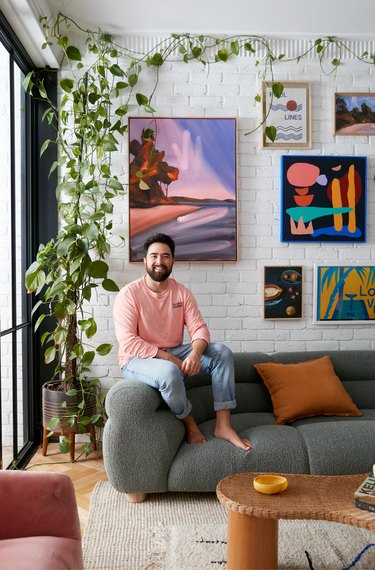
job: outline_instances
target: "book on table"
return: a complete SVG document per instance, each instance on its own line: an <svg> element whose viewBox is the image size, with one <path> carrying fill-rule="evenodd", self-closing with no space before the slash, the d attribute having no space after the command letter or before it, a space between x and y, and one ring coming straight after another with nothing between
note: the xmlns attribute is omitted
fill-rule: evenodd
<svg viewBox="0 0 375 570"><path fill-rule="evenodd" d="M375 505L373 504L364 502L359 499L355 498L354 503L356 507L362 509L362 510L366 510L370 512L375 513Z"/></svg>
<svg viewBox="0 0 375 570"><path fill-rule="evenodd" d="M369 504L371 505L375 505L375 477L373 474L369 474L354 493L354 499L357 499L363 503Z"/></svg>

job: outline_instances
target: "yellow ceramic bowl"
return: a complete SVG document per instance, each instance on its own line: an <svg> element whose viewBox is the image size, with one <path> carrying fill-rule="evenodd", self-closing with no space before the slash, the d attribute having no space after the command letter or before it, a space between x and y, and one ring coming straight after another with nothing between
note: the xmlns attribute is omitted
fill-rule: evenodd
<svg viewBox="0 0 375 570"><path fill-rule="evenodd" d="M255 490L261 493L268 494L273 494L281 492L285 490L288 486L288 482L286 478L282 476L274 475L261 475L254 478L253 483Z"/></svg>

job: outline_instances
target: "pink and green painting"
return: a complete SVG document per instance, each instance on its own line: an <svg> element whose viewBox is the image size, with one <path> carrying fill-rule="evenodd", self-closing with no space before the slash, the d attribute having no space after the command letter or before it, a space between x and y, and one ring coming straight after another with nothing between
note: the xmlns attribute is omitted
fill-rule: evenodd
<svg viewBox="0 0 375 570"><path fill-rule="evenodd" d="M364 242L366 238L365 216L366 210L366 157L360 156L297 156L287 155L281 157L281 177L282 185L281 208L281 241L352 242Z"/></svg>
<svg viewBox="0 0 375 570"><path fill-rule="evenodd" d="M175 260L180 261L237 261L237 184L236 161L236 118L176 118L130 117L128 126L129 140L129 261L134 262L143 260L143 244L151 234L162 232L171 236L176 243Z"/></svg>

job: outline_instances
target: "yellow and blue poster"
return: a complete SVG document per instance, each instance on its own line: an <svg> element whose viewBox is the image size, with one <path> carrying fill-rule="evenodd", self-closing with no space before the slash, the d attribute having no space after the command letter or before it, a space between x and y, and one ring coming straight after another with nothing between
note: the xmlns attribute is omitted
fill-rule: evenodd
<svg viewBox="0 0 375 570"><path fill-rule="evenodd" d="M375 321L375 266L363 265L342 265L338 266L317 266L315 274L315 322L339 324Z"/></svg>

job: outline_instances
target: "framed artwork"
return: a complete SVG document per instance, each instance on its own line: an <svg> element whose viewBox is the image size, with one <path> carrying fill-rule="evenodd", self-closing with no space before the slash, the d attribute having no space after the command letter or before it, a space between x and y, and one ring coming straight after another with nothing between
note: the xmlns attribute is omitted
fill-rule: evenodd
<svg viewBox="0 0 375 570"><path fill-rule="evenodd" d="M281 241L320 242L365 242L366 186L367 158L362 156L300 156L286 155L281 157Z"/></svg>
<svg viewBox="0 0 375 570"><path fill-rule="evenodd" d="M353 324L357 323L368 324L375 323L375 265L346 264L348 265L315 265L314 304L314 322L318 324Z"/></svg>
<svg viewBox="0 0 375 570"><path fill-rule="evenodd" d="M175 118L131 117L128 124L129 143L129 261L134 262L143 260L143 244L150 235L161 232L170 235L176 243L175 260L180 261L237 261L237 124L235 118Z"/></svg>
<svg viewBox="0 0 375 570"><path fill-rule="evenodd" d="M262 85L263 138L262 143L263 148L283 148L287 149L300 148L311 148L311 90L309 82L304 82L282 81L275 84L282 90L280 98L275 95L272 87L276 82L268 81L264 81ZM276 130L275 140L270 140L266 135L266 130L270 127L274 127Z"/></svg>
<svg viewBox="0 0 375 570"><path fill-rule="evenodd" d="M334 134L342 136L354 136L375 135L375 93L340 93L334 93Z"/></svg>
<svg viewBox="0 0 375 570"><path fill-rule="evenodd" d="M264 266L264 319L302 319L302 291L303 275L301 266Z"/></svg>

